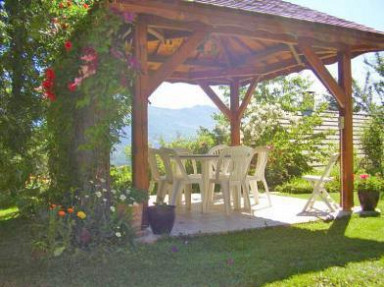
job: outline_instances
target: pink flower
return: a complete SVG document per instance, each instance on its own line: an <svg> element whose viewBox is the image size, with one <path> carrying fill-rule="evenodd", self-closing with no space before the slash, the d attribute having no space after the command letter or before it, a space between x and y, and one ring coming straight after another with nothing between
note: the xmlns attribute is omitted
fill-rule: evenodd
<svg viewBox="0 0 384 287"><path fill-rule="evenodd" d="M360 179L365 179L369 178L369 174L361 174L360 177Z"/></svg>
<svg viewBox="0 0 384 287"><path fill-rule="evenodd" d="M67 88L68 86L69 91L74 92L76 89L77 85L74 83L76 82L72 83L68 83Z"/></svg>
<svg viewBox="0 0 384 287"><path fill-rule="evenodd" d="M124 12L122 15L123 18L125 22L131 23L135 20L136 14L131 12Z"/></svg>

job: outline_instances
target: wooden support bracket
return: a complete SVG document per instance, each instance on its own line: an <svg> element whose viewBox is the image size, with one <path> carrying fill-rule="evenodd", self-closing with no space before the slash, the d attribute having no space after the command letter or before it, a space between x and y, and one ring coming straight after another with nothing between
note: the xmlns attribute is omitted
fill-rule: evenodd
<svg viewBox="0 0 384 287"><path fill-rule="evenodd" d="M254 78L253 78L248 89L244 98L238 110L238 114L237 115L240 120L242 118L247 107L252 97L253 92L255 89L261 77L262 76L258 76Z"/></svg>
<svg viewBox="0 0 384 287"><path fill-rule="evenodd" d="M211 88L208 84L204 83L199 83L199 84L202 89L207 95L214 103L225 116L230 120L231 118L231 112L229 109L221 100L217 95Z"/></svg>
<svg viewBox="0 0 384 287"><path fill-rule="evenodd" d="M299 43L299 48L304 55L312 70L319 79L330 92L334 96L338 103L340 108L343 109L345 100L346 99L346 95L344 91L338 84L326 68L320 59L309 45L301 41Z"/></svg>

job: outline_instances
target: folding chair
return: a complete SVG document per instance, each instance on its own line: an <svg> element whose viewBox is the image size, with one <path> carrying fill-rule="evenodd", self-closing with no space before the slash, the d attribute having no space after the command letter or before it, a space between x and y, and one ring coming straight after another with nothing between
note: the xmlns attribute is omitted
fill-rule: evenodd
<svg viewBox="0 0 384 287"><path fill-rule="evenodd" d="M325 183L329 182L333 180L333 178L329 177L332 167L336 164L340 154L336 153L331 156L331 158L326 167L323 174L321 176L311 175L306 175L301 178L309 181L313 186L313 191L303 210L303 212L309 211L313 206L317 197L320 197L330 209L331 211L335 211L339 209L339 205L332 199L324 187Z"/></svg>

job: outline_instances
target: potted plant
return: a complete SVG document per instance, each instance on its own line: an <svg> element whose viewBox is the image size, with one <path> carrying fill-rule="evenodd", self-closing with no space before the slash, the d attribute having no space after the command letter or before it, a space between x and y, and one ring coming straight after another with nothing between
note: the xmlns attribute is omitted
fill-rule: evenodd
<svg viewBox="0 0 384 287"><path fill-rule="evenodd" d="M380 196L380 192L384 192L384 181L381 177L371 176L367 174L361 174L355 182L355 188L358 192L358 196L362 210L363 211L374 211L377 206Z"/></svg>
<svg viewBox="0 0 384 287"><path fill-rule="evenodd" d="M171 231L174 225L175 217L175 205L170 205L163 203L157 203L153 206L148 206L148 218L149 224L154 234L170 234Z"/></svg>

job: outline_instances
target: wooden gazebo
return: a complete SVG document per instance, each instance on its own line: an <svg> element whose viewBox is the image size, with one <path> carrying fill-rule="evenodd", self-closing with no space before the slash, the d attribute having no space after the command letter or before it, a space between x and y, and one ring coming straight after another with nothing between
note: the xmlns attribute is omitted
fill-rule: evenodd
<svg viewBox="0 0 384 287"><path fill-rule="evenodd" d="M133 104L132 127L133 183L138 188L148 189L147 157L148 149L148 97L163 81L176 82L184 82L199 85L231 122L231 145L240 145L240 120L258 82L310 68L338 102L340 114L341 132L340 138L342 186L341 197L341 205L344 211L350 211L353 204L353 151L351 59L363 53L384 50L384 33L370 28L280 0L158 0L116 0L109 5L123 13L136 13L134 45L136 55L141 65L141 74L137 77ZM209 86L218 84L230 86L230 107L226 106ZM334 79L324 65L338 63L338 80ZM239 98L239 87L250 85L241 104Z"/></svg>

